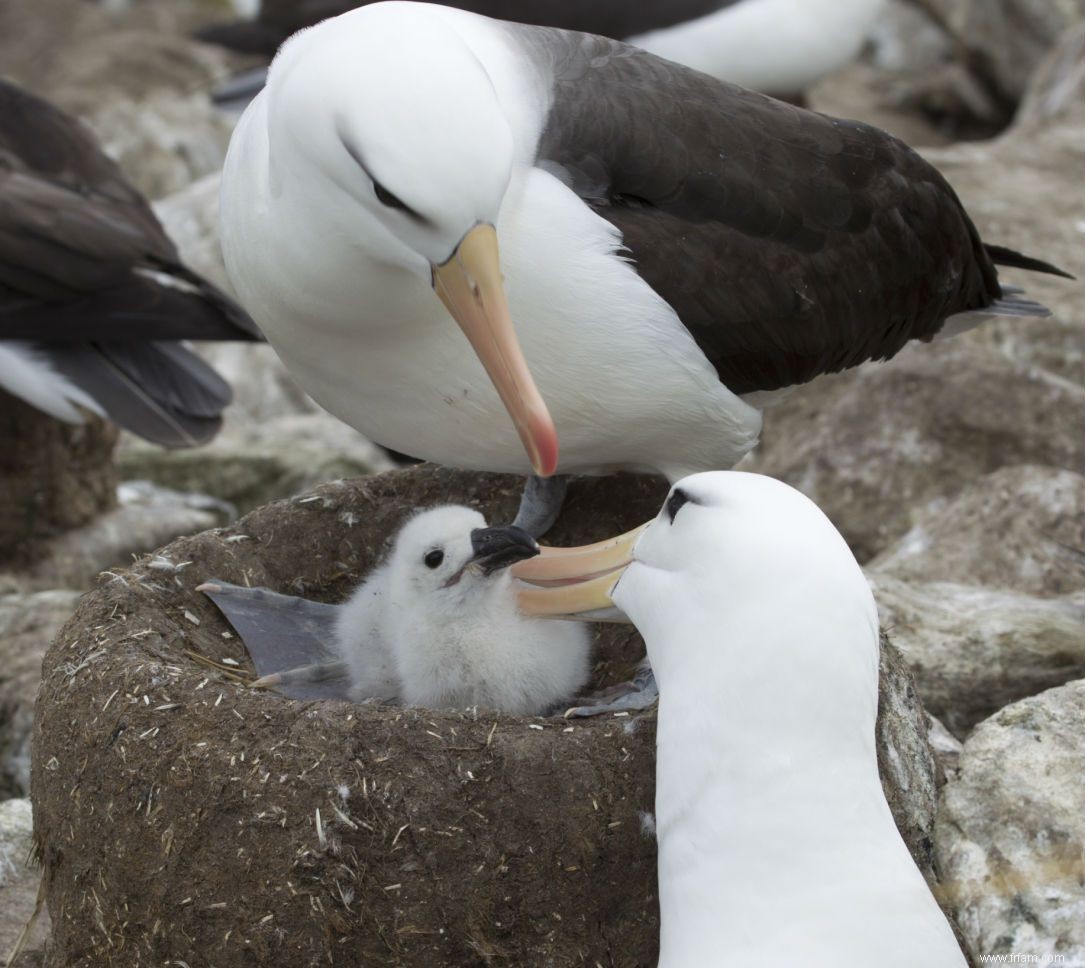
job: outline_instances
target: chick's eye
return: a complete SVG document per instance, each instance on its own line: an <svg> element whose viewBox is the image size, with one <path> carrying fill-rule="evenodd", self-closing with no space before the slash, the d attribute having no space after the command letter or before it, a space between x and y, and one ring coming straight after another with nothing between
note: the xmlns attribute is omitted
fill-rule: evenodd
<svg viewBox="0 0 1085 968"><path fill-rule="evenodd" d="M390 208L409 212L410 210L404 202L385 188L378 182L374 180L373 185L376 196L383 205Z"/></svg>
<svg viewBox="0 0 1085 968"><path fill-rule="evenodd" d="M444 552L438 548L427 553L424 557L424 563L429 569L434 569L440 566L444 559Z"/></svg>

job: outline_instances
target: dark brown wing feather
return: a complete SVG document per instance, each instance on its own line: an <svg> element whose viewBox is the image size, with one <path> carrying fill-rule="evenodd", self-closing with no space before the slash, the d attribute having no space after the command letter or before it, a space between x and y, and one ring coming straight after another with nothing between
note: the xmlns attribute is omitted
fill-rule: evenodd
<svg viewBox="0 0 1085 968"><path fill-rule="evenodd" d="M872 359L889 358L911 339L932 337L951 314L987 307L1001 295L993 263L953 190L936 170L905 144L878 129L813 113L722 82L622 44L596 37L537 28L509 27L522 45L554 78L554 100L537 152L539 161L559 166L575 190L620 230L640 275L672 306L729 387L739 393L780 388Z"/></svg>
<svg viewBox="0 0 1085 968"><path fill-rule="evenodd" d="M28 341L36 357L91 395L118 424L166 446L190 445L211 439L231 395L228 385L205 363L174 341L188 339L249 340L261 338L250 318L234 301L181 263L176 250L147 203L77 121L16 86L0 81L0 340Z"/></svg>
<svg viewBox="0 0 1085 968"><path fill-rule="evenodd" d="M259 339L258 331L245 312L217 288L181 264L177 251L143 198L129 183L79 122L13 84L0 81L0 338L152 338ZM51 328L41 307L82 299L83 329ZM131 304L143 306L142 334L131 332ZM170 300L156 295L165 282L173 287ZM151 311L157 302L168 308L162 315ZM42 328L28 331L29 319ZM146 272L161 273L158 282ZM169 332L155 330L160 321Z"/></svg>

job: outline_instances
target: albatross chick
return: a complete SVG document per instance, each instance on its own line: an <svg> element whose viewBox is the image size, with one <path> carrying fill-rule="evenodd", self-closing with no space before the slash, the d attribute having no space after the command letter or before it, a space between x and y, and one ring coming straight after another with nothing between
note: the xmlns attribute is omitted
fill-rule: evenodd
<svg viewBox="0 0 1085 968"><path fill-rule="evenodd" d="M213 581L202 586L239 631L260 675L257 686L278 688L294 698L381 699L430 708L484 707L513 715L540 715L573 698L588 678L590 633L580 622L551 622L520 615L508 566L540 553L537 543L525 532L514 526L489 528L482 514L463 506L444 506L417 513L396 535L388 556L341 607Z"/></svg>

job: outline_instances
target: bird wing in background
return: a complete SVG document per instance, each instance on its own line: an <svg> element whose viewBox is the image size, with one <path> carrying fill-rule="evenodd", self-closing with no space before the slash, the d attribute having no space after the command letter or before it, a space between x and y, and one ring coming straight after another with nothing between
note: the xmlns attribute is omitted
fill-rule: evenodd
<svg viewBox="0 0 1085 968"><path fill-rule="evenodd" d="M0 340L20 342L6 357L27 360L37 376L16 379L0 369L0 386L55 416L87 401L69 392L74 385L120 426L167 446L188 446L209 440L219 428L221 410L230 402L230 389L206 363L173 341L182 340L259 340L261 336L249 317L232 299L182 264L177 252L145 200L127 181L82 125L48 103L10 84L0 81ZM65 385L48 377L62 374Z"/></svg>
<svg viewBox="0 0 1085 968"><path fill-rule="evenodd" d="M902 142L869 125L819 115L719 81L621 43L561 31L510 26L515 37L554 77L552 106L537 149L537 163L562 179L620 232L636 271L670 304L728 387L738 393L783 388L869 360L890 358L910 340L933 338L949 316L981 310L998 313L1001 293L994 264L1004 250L986 249L951 187L933 167ZM1032 316L1046 312L1032 303Z"/></svg>
<svg viewBox="0 0 1085 968"><path fill-rule="evenodd" d="M526 24L538 24L620 38L672 26L748 0L580 0L451 0L443 4L484 16ZM366 5L366 0L263 0L257 18L213 25L197 30L195 37L242 52L273 56L279 45L295 32L323 20Z"/></svg>

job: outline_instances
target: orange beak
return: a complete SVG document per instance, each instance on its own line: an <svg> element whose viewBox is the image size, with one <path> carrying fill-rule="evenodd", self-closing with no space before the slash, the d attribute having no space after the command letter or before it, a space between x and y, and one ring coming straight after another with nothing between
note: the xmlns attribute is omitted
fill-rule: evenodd
<svg viewBox="0 0 1085 968"><path fill-rule="evenodd" d="M527 365L513 327L502 282L496 231L491 224L478 224L466 234L448 260L432 269L432 287L469 340L513 421L536 475L546 477L554 473L558 463L558 440L555 426Z"/></svg>
<svg viewBox="0 0 1085 968"><path fill-rule="evenodd" d="M651 522L620 536L591 545L569 548L542 548L539 556L515 564L509 571L521 583L517 591L518 608L523 614L536 617L573 618L589 621L628 621L612 601L611 594L626 568L633 560L634 545Z"/></svg>

